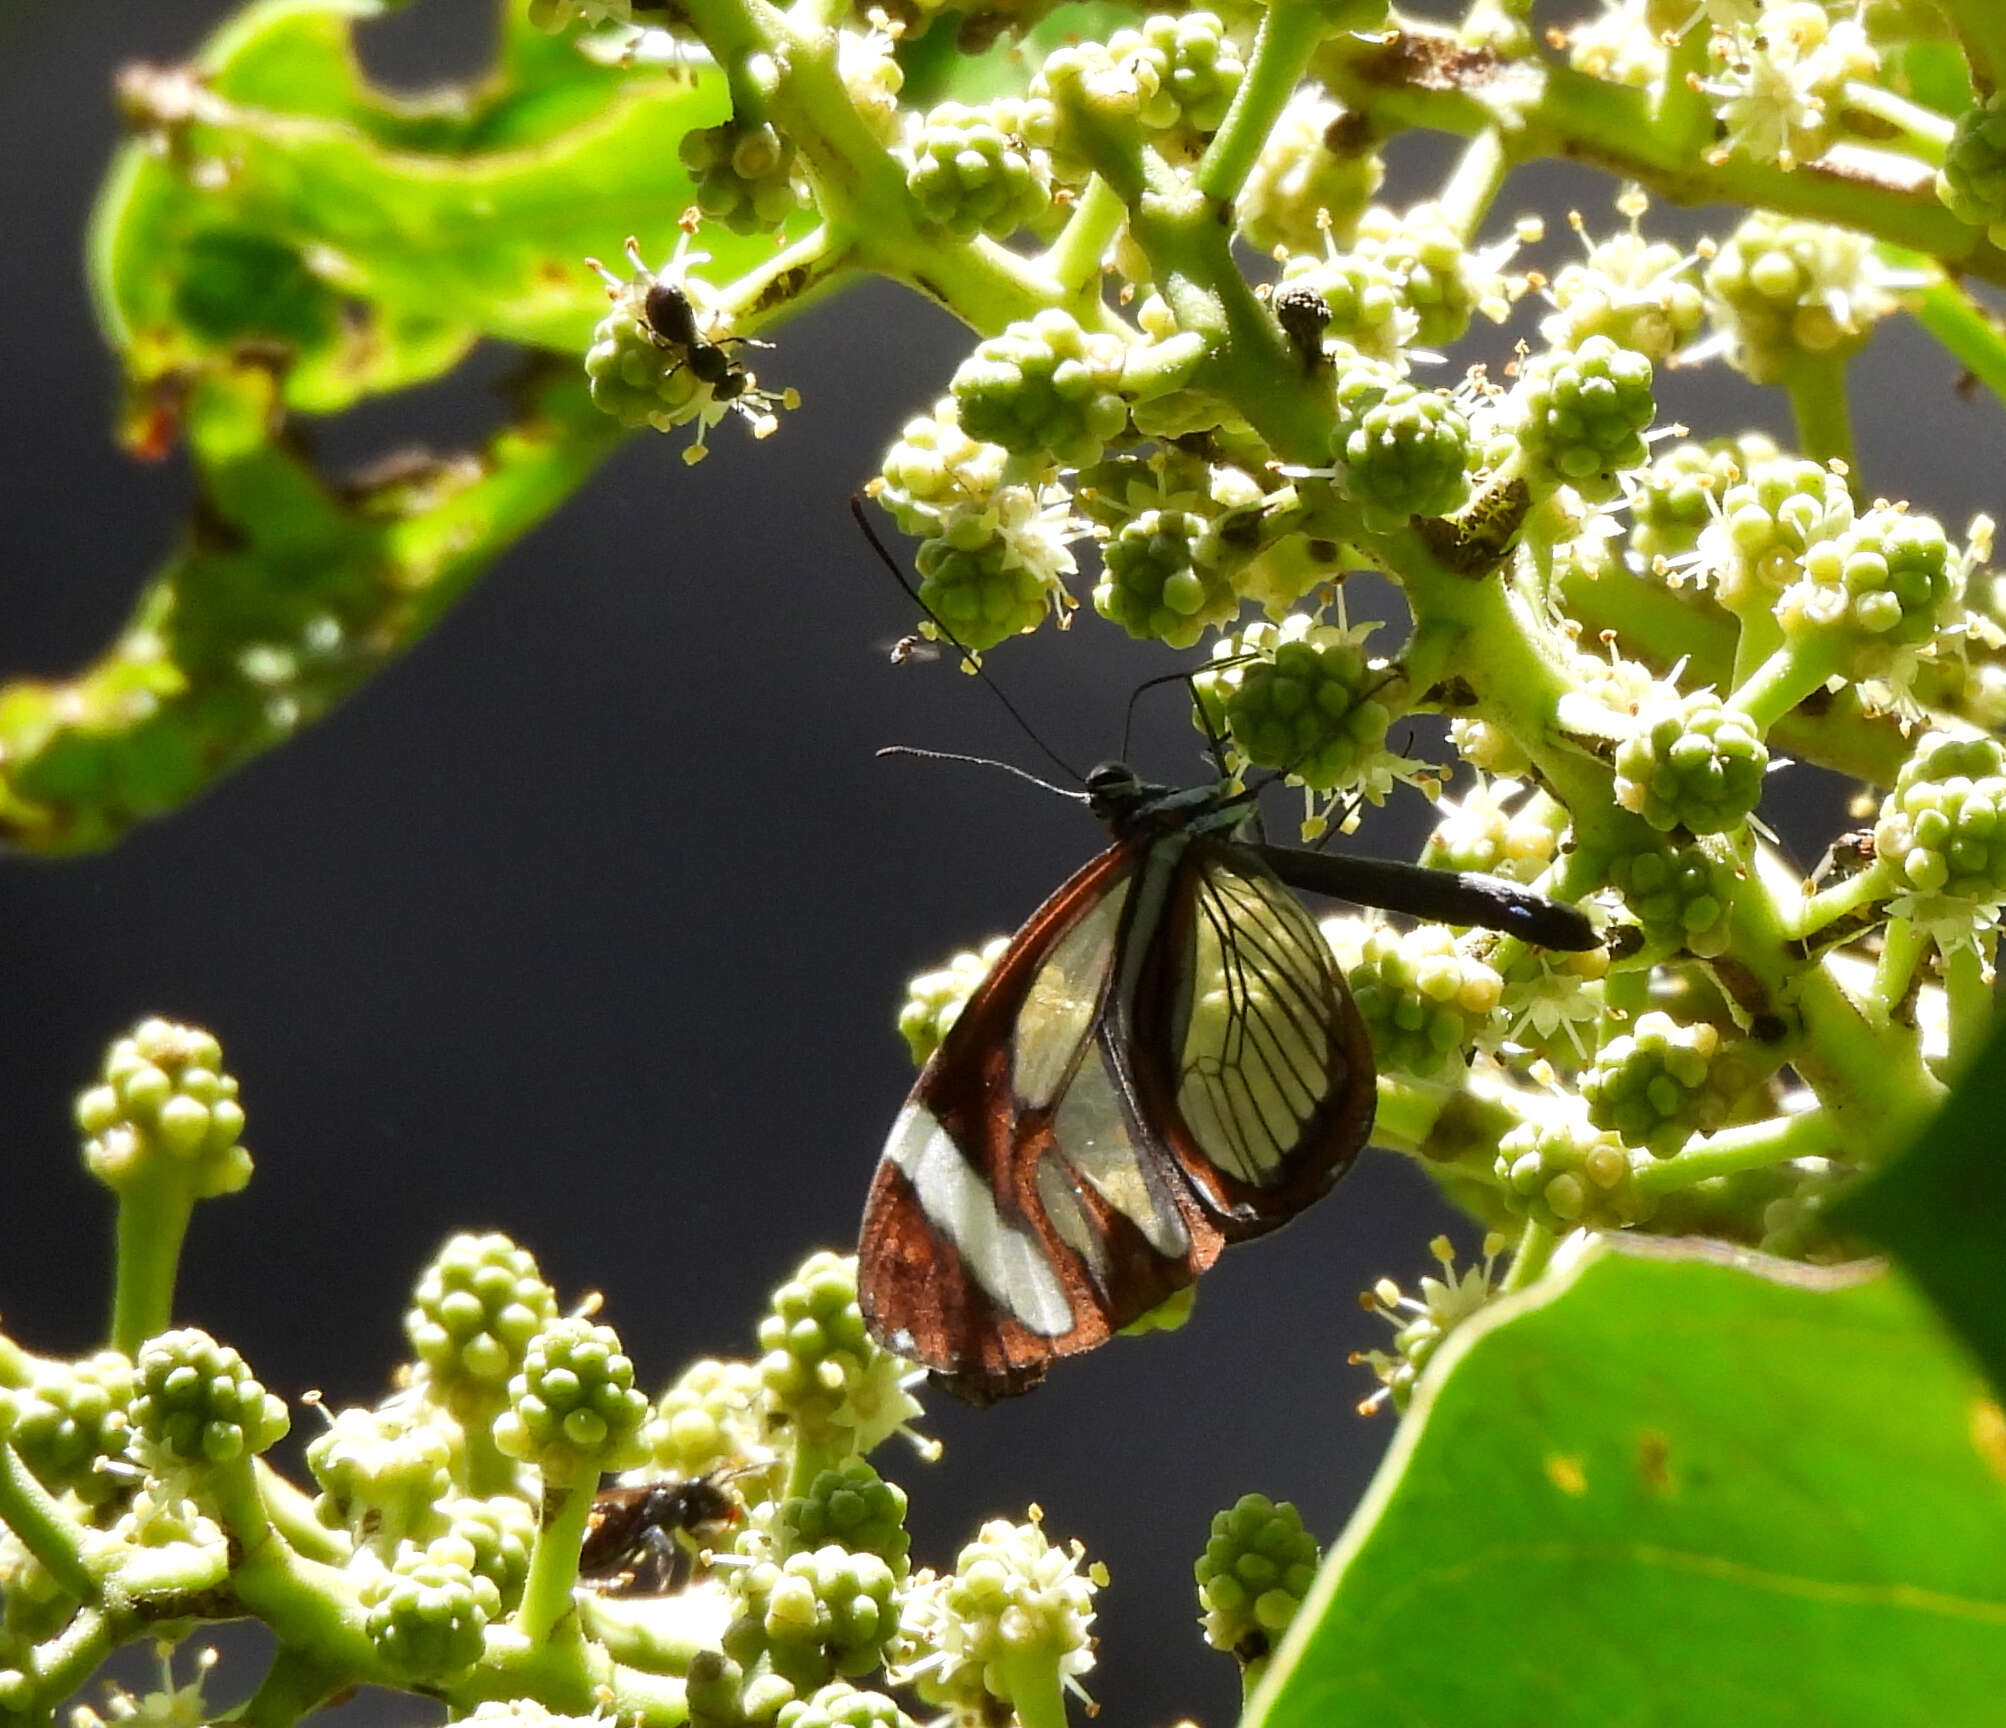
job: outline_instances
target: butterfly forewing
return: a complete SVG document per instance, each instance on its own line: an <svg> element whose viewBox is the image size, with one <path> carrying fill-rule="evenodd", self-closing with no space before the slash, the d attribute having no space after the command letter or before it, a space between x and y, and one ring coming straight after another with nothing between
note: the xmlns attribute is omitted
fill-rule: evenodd
<svg viewBox="0 0 2006 1728"><path fill-rule="evenodd" d="M1051 1360L1096 1345L1200 1275L1227 1241L1272 1229L1329 1187L1365 1139L1373 1112L1370 1050L1335 963L1310 919L1247 849L1176 825L1121 839L1061 887L1017 935L943 1040L895 1125L871 1191L860 1244L862 1305L875 1333L891 1348L936 1370L961 1394L981 1402L1034 1386Z"/></svg>

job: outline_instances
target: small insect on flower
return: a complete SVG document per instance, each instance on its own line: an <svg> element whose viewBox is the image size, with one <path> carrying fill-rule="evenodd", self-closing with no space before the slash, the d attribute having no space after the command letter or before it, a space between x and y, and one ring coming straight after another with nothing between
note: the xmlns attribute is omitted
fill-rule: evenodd
<svg viewBox="0 0 2006 1728"><path fill-rule="evenodd" d="M679 364L710 389L713 401L730 402L744 395L751 380L744 366L729 351L730 347L746 345L765 346L750 338L730 336L715 340L706 337L698 325L695 307L685 287L659 278L648 287L643 302L644 315L650 331L661 347L682 351Z"/></svg>
<svg viewBox="0 0 2006 1728"><path fill-rule="evenodd" d="M718 1540L744 1517L742 1506L726 1485L726 1471L687 1479L601 1488L595 1498L580 1553L579 1576L602 1594L617 1596L666 1595L680 1591L692 1576L696 1545Z"/></svg>
<svg viewBox="0 0 2006 1728"><path fill-rule="evenodd" d="M924 1365L954 1393L977 1405L1034 1388L1056 1359L1097 1346L1198 1278L1227 1245L1277 1229L1330 1189L1369 1138L1377 1080L1370 1041L1339 964L1291 887L1462 925L1486 925L1544 947L1585 951L1600 941L1583 913L1497 878L1272 846L1255 836L1257 787L1170 788L1143 782L1125 764L1105 763L1086 776L1082 799L1113 833L1113 843L1057 890L1015 935L944 1035L892 1127L868 1197L859 1246L859 1300L871 1332L888 1351Z"/></svg>

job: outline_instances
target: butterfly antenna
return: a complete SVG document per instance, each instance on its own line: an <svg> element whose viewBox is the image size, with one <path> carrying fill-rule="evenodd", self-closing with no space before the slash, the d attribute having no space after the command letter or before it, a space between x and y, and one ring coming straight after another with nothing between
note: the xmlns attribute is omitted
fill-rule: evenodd
<svg viewBox="0 0 2006 1728"><path fill-rule="evenodd" d="M942 761L976 765L1000 770L1067 799L1084 802L1088 796L1085 792L1055 785L1011 763L996 759L910 746L894 745L881 748L875 754L880 758L895 756L909 756L925 760Z"/></svg>
<svg viewBox="0 0 2006 1728"><path fill-rule="evenodd" d="M960 641L936 612L924 602L898 562L892 557L869 520L860 495L851 494L850 511L866 539L906 595L947 643L959 652L965 665L995 696L1035 747L1076 785L1083 782L1084 776L1061 756L1039 734L999 684L983 668L978 657Z"/></svg>

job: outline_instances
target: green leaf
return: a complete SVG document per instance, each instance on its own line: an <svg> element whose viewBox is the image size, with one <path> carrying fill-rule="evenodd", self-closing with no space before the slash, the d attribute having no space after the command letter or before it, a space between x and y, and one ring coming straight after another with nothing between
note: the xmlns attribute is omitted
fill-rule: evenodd
<svg viewBox="0 0 2006 1728"><path fill-rule="evenodd" d="M2006 1022L2001 1022L1917 1141L1894 1162L1848 1191L1830 1210L1836 1228L1858 1231L1896 1255L1983 1366L1995 1389L2006 1389L2006 1161L1999 1156L1998 1127L2006 1117Z"/></svg>
<svg viewBox="0 0 2006 1728"><path fill-rule="evenodd" d="M1716 1245L1601 1241L1520 1296L1499 1302L1455 1334L1430 1372L1364 1503L1329 1560L1247 1715L1253 1728L1336 1728L1348 1724L1504 1728L1633 1723L1658 1728L1876 1728L1997 1722L2006 1675L2006 1422L1921 1300L1875 1266L1811 1269Z"/></svg>

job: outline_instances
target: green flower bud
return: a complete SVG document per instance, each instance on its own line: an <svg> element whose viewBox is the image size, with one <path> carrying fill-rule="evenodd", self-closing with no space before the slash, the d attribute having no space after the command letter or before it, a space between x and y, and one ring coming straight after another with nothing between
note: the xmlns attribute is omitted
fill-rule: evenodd
<svg viewBox="0 0 2006 1728"><path fill-rule="evenodd" d="M649 1429L653 1466L658 1473L691 1480L719 1470L741 1468L763 1451L764 1430L761 1409L762 1382L758 1369L749 1363L732 1360L701 1359L693 1363L661 1398Z"/></svg>
<svg viewBox="0 0 2006 1728"><path fill-rule="evenodd" d="M960 951L942 968L915 976L908 985L908 1000L899 1013L898 1026L916 1066L923 1065L938 1046L972 994L1008 945L1008 936L993 937L980 950Z"/></svg>
<svg viewBox="0 0 2006 1728"><path fill-rule="evenodd" d="M983 506L1002 485L1009 456L1001 447L973 439L961 427L957 402L952 396L939 399L930 414L909 420L884 459L882 475L866 488L909 535L924 536L938 535L951 515L967 506Z"/></svg>
<svg viewBox="0 0 2006 1728"><path fill-rule="evenodd" d="M249 1182L252 1157L238 1141L245 1122L236 1079L223 1071L221 1046L208 1032L156 1018L145 1021L107 1050L101 1082L79 1095L75 1118L87 1137L82 1153L90 1172L113 1191L124 1195L166 1172L198 1199L237 1192Z"/></svg>
<svg viewBox="0 0 2006 1728"><path fill-rule="evenodd" d="M908 1496L897 1485L883 1480L864 1458L849 1458L839 1467L818 1473L805 1496L790 1497L781 1504L776 1528L784 1554L796 1554L835 1545L853 1554L871 1554L886 1562L896 1580L904 1580L909 1570L910 1538L904 1527Z"/></svg>
<svg viewBox="0 0 2006 1728"><path fill-rule="evenodd" d="M1370 1034L1380 1071L1426 1079L1436 1076L1453 1057L1459 1061L1480 1027L1497 1009L1503 995L1503 978L1487 964L1458 953L1452 932L1442 925L1424 924L1404 933L1380 926L1365 941L1360 962L1348 972L1353 998Z"/></svg>
<svg viewBox="0 0 2006 1728"><path fill-rule="evenodd" d="M1366 126L1323 95L1315 86L1306 85L1288 102L1241 189L1234 215L1243 239L1262 252L1310 253L1323 245L1325 233L1346 238L1384 180L1384 166Z"/></svg>
<svg viewBox="0 0 2006 1728"><path fill-rule="evenodd" d="M1419 1281L1419 1297L1409 1296L1392 1278L1384 1278L1361 1297L1361 1305L1395 1327L1392 1352L1372 1348L1352 1354L1351 1363L1370 1367L1381 1387L1358 1407L1367 1415L1389 1400L1396 1410L1406 1411L1419 1377L1453 1330L1488 1304L1497 1293L1494 1277L1497 1258L1505 1251L1506 1238L1493 1232L1485 1237L1479 1259L1460 1273L1456 1270L1454 1249L1447 1236L1437 1236L1428 1244L1442 1276L1424 1275Z"/></svg>
<svg viewBox="0 0 2006 1728"><path fill-rule="evenodd" d="M1382 366L1359 358L1341 371L1337 388L1339 416L1332 442L1338 484L1346 497L1363 507L1368 524L1385 530L1402 525L1411 515L1443 516L1464 504L1469 494L1470 428L1460 408L1445 394L1422 391L1394 377Z"/></svg>
<svg viewBox="0 0 2006 1728"><path fill-rule="evenodd" d="M531 1339L558 1315L555 1293L541 1277L534 1256L504 1235L462 1233L449 1238L420 1278L403 1321L408 1341L425 1372L427 1385L458 1413L499 1410L511 1376L521 1370Z"/></svg>
<svg viewBox="0 0 2006 1728"><path fill-rule="evenodd" d="M0 1439L13 1447L32 1474L52 1493L74 1492L88 1507L102 1506L120 1491L120 1477L102 1467L125 1459L129 1407L135 1391L134 1366L122 1353L106 1350L72 1363L36 1360L24 1385L0 1388Z"/></svg>
<svg viewBox="0 0 2006 1728"><path fill-rule="evenodd" d="M920 1407L902 1387L906 1366L880 1348L868 1335L858 1302L856 1258L824 1251L809 1255L794 1275L774 1292L771 1311L759 1324L758 1337L763 1354L759 1366L769 1412L775 1420L794 1423L809 1442L842 1445L864 1455L919 1414Z"/></svg>
<svg viewBox="0 0 2006 1728"><path fill-rule="evenodd" d="M94 1555L99 1566L115 1566L118 1583L136 1599L164 1591L193 1594L226 1586L233 1564L232 1542L219 1523L204 1512L200 1504L163 1479L148 1482L134 1495L125 1513L89 1545L87 1559ZM22 1580L18 1574L9 1580L9 1617L15 1618ZM150 1467L176 1473L170 1461L150 1459Z"/></svg>
<svg viewBox="0 0 2006 1728"><path fill-rule="evenodd" d="M1678 1153L1693 1134L1719 1125L1718 1095L1709 1093L1711 1069L1719 1047L1719 1032L1705 1021L1683 1027L1661 1011L1641 1015L1631 1031L1608 1041L1578 1081L1593 1126L1617 1133L1625 1145L1664 1159Z"/></svg>
<svg viewBox="0 0 2006 1728"><path fill-rule="evenodd" d="M1786 457L1752 462L1744 480L1730 486L1722 499L1720 518L1701 533L1699 547L1702 561L1715 577L1721 602L1732 609L1755 605L1767 608L1802 574L1802 559L1813 546L1842 537L1855 523L1854 507L1843 476L1828 467L1802 459Z"/></svg>
<svg viewBox="0 0 2006 1728"><path fill-rule="evenodd" d="M1961 614L1962 571L1938 522L1880 504L1839 536L1810 546L1801 560L1802 575L1779 598L1775 612L1788 638L1799 642L1837 632L1862 640L1847 667L1854 677L1869 677L1896 670L1900 651L1921 647Z"/></svg>
<svg viewBox="0 0 2006 1728"><path fill-rule="evenodd" d="M462 1497L450 1499L440 1508L450 1528L447 1534L434 1538L428 1547L436 1557L454 1560L472 1574L494 1585L503 1612L511 1612L520 1601L538 1525L536 1509L515 1495L504 1494L488 1498Z"/></svg>
<svg viewBox="0 0 2006 1728"><path fill-rule="evenodd" d="M1651 1161L1649 1153L1627 1151L1615 1134L1558 1115L1519 1125L1501 1139L1494 1169L1508 1206L1516 1213L1530 1217L1559 1234L1575 1228L1623 1228L1645 1221L1651 1214L1651 1201L1634 1186L1635 1170Z"/></svg>
<svg viewBox="0 0 2006 1728"><path fill-rule="evenodd" d="M1093 594L1096 611L1139 639L1156 638L1177 649L1195 645L1207 628L1224 625L1239 613L1240 600L1223 574L1200 557L1200 543L1207 525L1202 517L1182 510L1147 510L1125 525L1103 548L1103 575Z"/></svg>
<svg viewBox="0 0 2006 1728"><path fill-rule="evenodd" d="M797 176L797 153L794 144L768 123L744 123L734 118L714 127L697 129L683 134L677 154L695 182L697 207L703 214L742 235L774 232L808 201Z"/></svg>
<svg viewBox="0 0 2006 1728"><path fill-rule="evenodd" d="M1571 486L1590 502L1604 502L1618 495L1622 474L1642 467L1649 455L1642 435L1655 416L1651 361L1642 353L1621 348L1606 335L1592 335L1575 350L1549 350L1524 361L1509 407L1529 471Z"/></svg>
<svg viewBox="0 0 2006 1728"><path fill-rule="evenodd" d="M1711 692L1701 692L1674 703L1655 706L1638 715L1634 732L1616 749L1615 797L1619 805L1639 815L1661 832L1683 829L1700 835L1731 831L1748 818L1759 802L1769 762L1768 751L1755 727L1737 710L1723 706Z"/></svg>
<svg viewBox="0 0 2006 1728"><path fill-rule="evenodd" d="M1379 206L1366 211L1359 221L1354 249L1381 262L1399 283L1402 296L1415 318L1413 341L1423 348L1439 349L1451 346L1465 334L1478 307L1502 303L1503 285L1494 268L1466 245L1461 234L1433 203L1421 203L1397 214Z"/></svg>
<svg viewBox="0 0 2006 1728"><path fill-rule="evenodd" d="M1311 788L1327 791L1355 783L1383 750L1393 714L1374 694L1385 683L1385 672L1370 663L1363 645L1372 625L1346 630L1297 613L1278 625L1257 624L1215 648L1215 667L1198 678L1200 695L1248 761L1258 766L1282 769Z"/></svg>
<svg viewBox="0 0 2006 1728"><path fill-rule="evenodd" d="M983 341L958 369L951 384L967 434L1021 455L1046 455L1072 467L1097 461L1105 443L1127 426L1128 407L1120 392L1127 345L1118 336L1086 333L1068 313L1049 307L1030 320L1011 324L1002 335Z"/></svg>
<svg viewBox="0 0 2006 1728"><path fill-rule="evenodd" d="M1391 270L1379 258L1357 253L1345 254L1332 249L1327 256L1289 257L1275 295L1277 307L1288 294L1314 294L1323 313L1319 341L1343 344L1369 359L1392 364L1411 339L1416 321Z"/></svg>
<svg viewBox="0 0 2006 1728"><path fill-rule="evenodd" d="M1554 277L1547 291L1556 311L1540 323L1540 335L1557 350L1579 350L1590 338L1601 337L1655 365L1662 364L1696 334L1705 317L1704 295L1693 273L1694 258L1661 241L1648 241L1633 229L1623 229L1592 247L1586 260L1565 265Z"/></svg>
<svg viewBox="0 0 2006 1728"><path fill-rule="evenodd" d="M1277 1502L1250 1492L1212 1518L1206 1549L1194 1568L1206 1640L1213 1648L1235 1653L1245 1665L1265 1659L1293 1619L1314 1580L1321 1557L1316 1539L1307 1532L1293 1503Z"/></svg>
<svg viewBox="0 0 2006 1728"><path fill-rule="evenodd" d="M817 1690L810 1698L783 1704L776 1719L776 1728L915 1728L893 1699L876 1692L858 1690L839 1680Z"/></svg>
<svg viewBox="0 0 2006 1728"><path fill-rule="evenodd" d="M195 1328L160 1333L142 1346L135 1366L137 1390L129 1410L136 1455L156 1474L176 1466L202 1466L228 1463L262 1453L288 1432L289 1418L283 1401L263 1388L237 1351Z"/></svg>
<svg viewBox="0 0 2006 1728"><path fill-rule="evenodd" d="M500 1595L491 1581L474 1575L465 1566L421 1550L407 1548L393 1567L369 1579L359 1590L364 1630L380 1660L403 1676L439 1681L464 1673L483 1656L485 1628L500 1612Z"/></svg>
<svg viewBox="0 0 2006 1728"><path fill-rule="evenodd" d="M748 1669L763 1656L774 1671L801 1692L823 1685L838 1675L855 1677L879 1668L899 1627L894 1602L896 1580L892 1568L878 1555L829 1546L733 1570L728 1585L743 1606L722 1639L725 1654Z"/></svg>
<svg viewBox="0 0 2006 1728"><path fill-rule="evenodd" d="M2006 90L1994 90L1986 99L1960 114L1936 180L1937 196L1961 222L1986 229L1993 245L2006 245Z"/></svg>
<svg viewBox="0 0 2006 1728"><path fill-rule="evenodd" d="M1875 854L1893 873L1901 892L1943 902L1964 902L1975 908L1993 908L2006 899L2006 748L1998 739L1929 732L1919 742L1883 803L1874 833Z"/></svg>
<svg viewBox="0 0 2006 1728"><path fill-rule="evenodd" d="M1443 796L1437 800L1437 823L1423 849L1421 862L1433 868L1497 875L1519 883L1532 883L1553 863L1568 828L1568 811L1556 800L1540 791L1527 792L1512 778L1486 780L1480 775L1476 784L1459 797Z"/></svg>
<svg viewBox="0 0 2006 1728"><path fill-rule="evenodd" d="M1713 320L1731 339L1731 362L1756 384L1778 384L1799 358L1840 360L1861 348L1877 322L1897 308L1883 281L1870 238L1853 231L1758 211L1750 215L1719 250L1707 269L1705 281Z"/></svg>
<svg viewBox="0 0 2006 1728"><path fill-rule="evenodd" d="M440 1520L440 1506L453 1492L454 1439L422 1404L404 1400L379 1409L349 1408L334 1415L327 1431L308 1444L306 1462L321 1490L314 1510L323 1523L376 1537L393 1553L399 1540L430 1537Z"/></svg>
<svg viewBox="0 0 2006 1728"><path fill-rule="evenodd" d="M1697 843L1675 848L1652 848L1625 854L1610 861L1604 869L1605 880L1618 892L1642 929L1647 945L1682 950L1707 959L1725 952L1729 934L1727 894L1717 874L1719 867L1703 846Z"/></svg>
<svg viewBox="0 0 2006 1728"><path fill-rule="evenodd" d="M915 557L921 604L944 624L962 646L978 653L1015 635L1034 631L1044 620L1071 605L1060 577L1076 568L1070 554L1039 536L1028 542L1009 531L1001 510L967 509L946 519L938 536L922 542ZM1029 488L1015 487L996 494L998 504L1013 496L1028 502L1033 518L1038 511Z"/></svg>
<svg viewBox="0 0 2006 1728"><path fill-rule="evenodd" d="M535 1465L549 1484L575 1487L595 1484L599 1473L635 1468L647 1459L648 1399L634 1385L634 1369L612 1329L575 1316L552 1319L530 1342L520 1371L509 1381L508 1408L494 1423L494 1443L505 1456Z"/></svg>
<svg viewBox="0 0 2006 1728"><path fill-rule="evenodd" d="M1000 239L1037 222L1051 209L1052 193L1049 158L1024 141L1024 102L1005 98L980 108L949 101L927 111L913 140L906 184L926 219L964 239L984 232Z"/></svg>
<svg viewBox="0 0 2006 1728"><path fill-rule="evenodd" d="M1714 519L1714 508L1737 480L1757 463L1778 459L1776 445L1763 434L1749 433L1738 438L1670 445L1635 478L1631 492L1632 526L1628 542L1636 563L1646 570L1663 564L1675 582L1682 564L1692 562L1703 532Z"/></svg>

